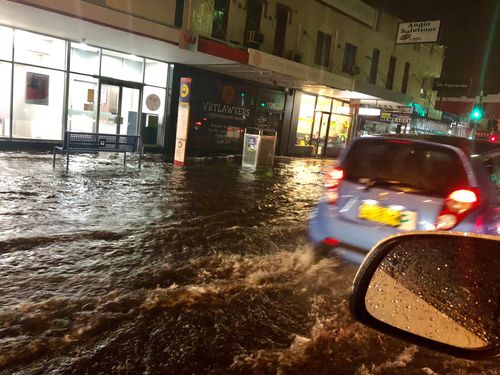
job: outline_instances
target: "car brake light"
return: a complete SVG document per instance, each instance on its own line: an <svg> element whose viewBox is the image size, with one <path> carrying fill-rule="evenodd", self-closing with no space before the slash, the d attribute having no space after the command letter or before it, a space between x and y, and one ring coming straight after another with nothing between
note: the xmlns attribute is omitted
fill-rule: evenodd
<svg viewBox="0 0 500 375"><path fill-rule="evenodd" d="M489 140L492 142L496 142L496 136L494 135L492 135Z"/></svg>
<svg viewBox="0 0 500 375"><path fill-rule="evenodd" d="M342 169L338 168L336 168L326 173L325 183L325 187L327 188L334 187L338 186L339 183L343 178L344 173Z"/></svg>
<svg viewBox="0 0 500 375"><path fill-rule="evenodd" d="M336 246L340 244L340 241L337 239L332 237L328 237L322 240L323 244L330 246Z"/></svg>
<svg viewBox="0 0 500 375"><path fill-rule="evenodd" d="M449 194L437 219L436 224L436 229L441 230L447 230L451 229L460 223L467 214L476 207L479 205L479 195L477 189L467 188L469 189L462 189L456 190Z"/></svg>
<svg viewBox="0 0 500 375"><path fill-rule="evenodd" d="M344 176L344 171L340 168L336 168L329 171L325 174L325 178L324 185L326 190L327 200L328 204L335 204L338 198L338 187Z"/></svg>
<svg viewBox="0 0 500 375"><path fill-rule="evenodd" d="M414 143L410 140L402 139L392 139L388 140L389 143L398 144L409 144Z"/></svg>

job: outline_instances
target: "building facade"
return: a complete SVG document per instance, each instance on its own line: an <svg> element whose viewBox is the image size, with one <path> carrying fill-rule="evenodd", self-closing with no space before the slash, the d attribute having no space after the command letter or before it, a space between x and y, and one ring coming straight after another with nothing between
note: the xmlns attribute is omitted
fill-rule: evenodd
<svg viewBox="0 0 500 375"><path fill-rule="evenodd" d="M142 135L147 150L156 150L172 157L174 149L180 77L193 77L193 103L189 126L188 155L239 153L242 147L244 129L248 127L272 128L278 132L278 152L284 155L333 156L356 134L377 132L377 127L365 126L366 121L382 121L384 108L396 108L407 112L416 105L428 108L434 105L436 94L428 83L440 75L444 48L435 44L395 45L399 20L360 1L354 1L244 0L76 0L2 0L0 4L0 98L0 145L7 147L42 145L49 147L61 141L65 130ZM389 123L397 125L398 116L389 116ZM233 113L224 113L221 106L228 106Z"/></svg>

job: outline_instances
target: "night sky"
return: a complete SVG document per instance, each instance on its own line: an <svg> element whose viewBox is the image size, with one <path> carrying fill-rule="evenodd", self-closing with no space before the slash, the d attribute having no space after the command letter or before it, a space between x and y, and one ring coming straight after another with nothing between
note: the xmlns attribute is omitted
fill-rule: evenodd
<svg viewBox="0 0 500 375"><path fill-rule="evenodd" d="M366 0L364 2L398 16L405 21L411 21L442 20L439 43L447 47L442 74L442 78L455 82L468 82L472 78L471 95L479 95L479 81L482 64L495 7L500 8L500 0ZM500 94L500 25L497 25L488 67L484 84L484 94Z"/></svg>

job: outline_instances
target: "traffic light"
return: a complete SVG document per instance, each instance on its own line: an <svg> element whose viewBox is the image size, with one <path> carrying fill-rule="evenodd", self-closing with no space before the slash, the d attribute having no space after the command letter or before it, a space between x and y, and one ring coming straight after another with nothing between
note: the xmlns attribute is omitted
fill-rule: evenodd
<svg viewBox="0 0 500 375"><path fill-rule="evenodd" d="M475 105L470 115L470 118L475 121L479 121L482 119L483 115L483 111L481 107L477 105Z"/></svg>

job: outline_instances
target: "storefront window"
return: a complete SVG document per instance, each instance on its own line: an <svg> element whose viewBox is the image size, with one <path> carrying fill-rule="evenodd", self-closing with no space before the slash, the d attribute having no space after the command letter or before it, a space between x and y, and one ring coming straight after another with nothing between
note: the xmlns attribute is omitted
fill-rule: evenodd
<svg viewBox="0 0 500 375"><path fill-rule="evenodd" d="M285 102L286 98L284 93L279 91L263 88L259 88L258 93L257 103L258 105L258 109L263 110L284 111L285 107Z"/></svg>
<svg viewBox="0 0 500 375"><path fill-rule="evenodd" d="M319 96L317 100L316 107L316 111L330 112L331 109L332 99L325 97Z"/></svg>
<svg viewBox="0 0 500 375"><path fill-rule="evenodd" d="M65 77L64 72L16 64L14 68L13 113L13 137L27 138L50 139L58 140L62 139L62 130L63 124L62 120Z"/></svg>
<svg viewBox="0 0 500 375"><path fill-rule="evenodd" d="M144 83L148 85L156 86L161 87L166 87L167 83L168 68L168 64L166 63L146 59L145 72L145 76Z"/></svg>
<svg viewBox="0 0 500 375"><path fill-rule="evenodd" d="M12 64L10 63L0 62L0 82L2 82L2 85L0 85L0 137L6 137L10 136L10 105L11 83Z"/></svg>
<svg viewBox="0 0 500 375"><path fill-rule="evenodd" d="M164 120L165 106L166 90L157 87L145 86L143 93L143 99L142 110L143 115L141 123L141 135L143 138L143 144L163 145L164 133Z"/></svg>
<svg viewBox="0 0 500 375"><path fill-rule="evenodd" d="M96 117L97 109L96 104L97 100L98 80L91 77L74 74L70 75L68 109L68 124L67 126L69 131L88 132L96 132Z"/></svg>
<svg viewBox="0 0 500 375"><path fill-rule="evenodd" d="M107 50L102 50L101 76L109 77L126 81L143 82L143 75L144 59L133 55L129 55Z"/></svg>
<svg viewBox="0 0 500 375"><path fill-rule="evenodd" d="M65 69L66 61L66 41L38 34L27 32L20 30L15 30L14 37L15 35L14 44L15 49L14 60L17 62L40 66L57 69Z"/></svg>
<svg viewBox="0 0 500 375"><path fill-rule="evenodd" d="M71 43L70 70L73 72L92 75L99 75L100 53L100 49L83 44L77 43Z"/></svg>
<svg viewBox="0 0 500 375"><path fill-rule="evenodd" d="M332 113L343 115L349 115L350 113L350 108L348 103L345 103L341 101L337 100L334 99L333 102L332 109Z"/></svg>
<svg viewBox="0 0 500 375"><path fill-rule="evenodd" d="M347 139L351 122L351 117L349 116L334 114L332 114L330 118L330 124L328 136L327 148L331 148L345 143Z"/></svg>
<svg viewBox="0 0 500 375"><path fill-rule="evenodd" d="M12 61L13 34L13 30L10 28L0 26L0 60L3 60Z"/></svg>
<svg viewBox="0 0 500 375"><path fill-rule="evenodd" d="M296 144L298 146L306 146L310 145L310 139L314 118L315 107L316 97L312 95L302 94L299 115L298 123L297 127Z"/></svg>

